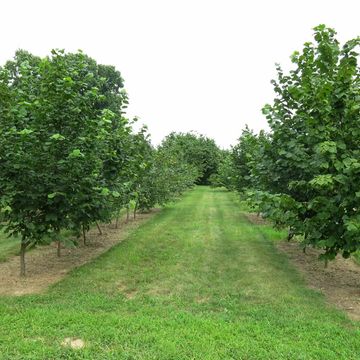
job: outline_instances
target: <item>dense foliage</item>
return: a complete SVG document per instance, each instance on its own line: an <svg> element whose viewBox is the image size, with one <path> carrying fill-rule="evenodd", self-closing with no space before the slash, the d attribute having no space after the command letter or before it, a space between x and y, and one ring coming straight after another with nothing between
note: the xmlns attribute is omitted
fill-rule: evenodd
<svg viewBox="0 0 360 360"><path fill-rule="evenodd" d="M302 235L304 246L311 245L324 249L322 257L326 260L333 259L340 251L345 258L360 248L360 176L360 73L357 49L360 43L360 38L351 40L341 47L336 39L335 31L322 25L315 28L315 43L305 43L302 53L295 52L291 58L295 68L285 75L280 66L277 66L278 79L272 81L276 95L273 105L265 105L263 111L267 118L271 131L268 135L263 133L256 135L247 129L243 133L238 143L232 150L233 186L239 191L247 193L258 210L275 221L277 225L288 226L290 230L289 236Z"/></svg>
<svg viewBox="0 0 360 360"><path fill-rule="evenodd" d="M197 169L198 175L197 180L197 184L206 185L210 183L210 176L217 173L220 160L220 150L213 139L208 138L202 135L198 135L193 133L177 133L173 132L165 138L162 144L162 149L170 148L181 156L184 162Z"/></svg>

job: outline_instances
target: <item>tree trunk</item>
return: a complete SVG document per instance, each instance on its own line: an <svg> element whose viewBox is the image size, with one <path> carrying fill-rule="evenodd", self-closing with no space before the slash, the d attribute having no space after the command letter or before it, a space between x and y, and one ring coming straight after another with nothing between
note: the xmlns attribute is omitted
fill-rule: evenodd
<svg viewBox="0 0 360 360"><path fill-rule="evenodd" d="M130 210L128 205L127 208L127 212L126 223L128 223L130 218Z"/></svg>
<svg viewBox="0 0 360 360"><path fill-rule="evenodd" d="M61 242L59 239L57 242L57 257L61 257Z"/></svg>
<svg viewBox="0 0 360 360"><path fill-rule="evenodd" d="M102 235L102 231L97 221L96 220L96 225L98 229L100 235Z"/></svg>
<svg viewBox="0 0 360 360"><path fill-rule="evenodd" d="M21 243L20 252L20 277L25 277L26 273L25 255L26 249L28 245L29 244L22 241Z"/></svg>
<svg viewBox="0 0 360 360"><path fill-rule="evenodd" d="M288 243L289 242L293 239L294 235L294 234L291 228L289 228L287 239Z"/></svg>
<svg viewBox="0 0 360 360"><path fill-rule="evenodd" d="M136 215L137 207L138 203L136 201L133 213L133 218L136 219Z"/></svg>
<svg viewBox="0 0 360 360"><path fill-rule="evenodd" d="M116 221L115 227L117 230L119 221L120 213L120 209L117 213L116 220Z"/></svg>
<svg viewBox="0 0 360 360"><path fill-rule="evenodd" d="M83 240L83 242L85 246L87 245L87 241L86 236L85 227L83 223L82 226Z"/></svg>

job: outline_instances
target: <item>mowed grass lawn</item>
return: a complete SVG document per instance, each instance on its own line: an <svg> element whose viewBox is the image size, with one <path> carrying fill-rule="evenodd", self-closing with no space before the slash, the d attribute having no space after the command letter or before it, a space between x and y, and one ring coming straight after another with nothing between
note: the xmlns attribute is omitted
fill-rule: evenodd
<svg viewBox="0 0 360 360"><path fill-rule="evenodd" d="M184 359L347 359L360 359L360 324L350 321L345 314L327 305L322 295L306 287L298 274L283 255L278 253L273 244L285 235L264 226L251 225L242 214L234 194L205 187L197 187L185 195L179 202L167 207L142 226L132 232L126 240L94 261L72 272L70 276L54 286L46 294L18 297L0 297L0 359ZM85 347L77 350L61 345L65 338L81 338L85 343Z"/></svg>

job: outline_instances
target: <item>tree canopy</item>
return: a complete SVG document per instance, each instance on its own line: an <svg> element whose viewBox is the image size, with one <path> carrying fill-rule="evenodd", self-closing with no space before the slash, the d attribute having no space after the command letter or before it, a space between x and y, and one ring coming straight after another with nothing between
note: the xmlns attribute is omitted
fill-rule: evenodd
<svg viewBox="0 0 360 360"><path fill-rule="evenodd" d="M182 156L184 162L194 167L198 170L197 184L203 185L210 184L210 175L217 173L220 160L220 151L214 140L204 136L189 132L190 133L179 133L173 132L166 137L162 143L162 148L170 148L181 156Z"/></svg>

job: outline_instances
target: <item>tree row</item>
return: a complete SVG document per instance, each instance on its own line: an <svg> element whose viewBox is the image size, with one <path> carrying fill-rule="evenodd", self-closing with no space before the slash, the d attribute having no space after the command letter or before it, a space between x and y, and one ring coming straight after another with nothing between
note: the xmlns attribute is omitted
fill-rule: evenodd
<svg viewBox="0 0 360 360"><path fill-rule="evenodd" d="M207 146L214 152L216 161L217 147L210 139L193 134L170 134L158 148L152 147L146 127L135 133L131 121L124 116L128 100L120 72L113 67L99 64L93 59L81 52L75 53L53 50L50 56L40 58L20 49L13 58L0 68L0 196L2 226L9 235L21 237L21 275L25 275L25 250L38 244L57 242L59 256L62 239L61 232L65 229L70 230L76 238L81 236L86 244L86 233L92 225L118 218L122 209L142 211L171 201L196 182L202 183L207 181L209 168L216 165L207 161Z"/></svg>
<svg viewBox="0 0 360 360"><path fill-rule="evenodd" d="M296 235L301 239L304 248L309 245L317 247L323 250L322 258L326 261L334 258L339 252L346 258L360 248L360 69L358 65L360 38L352 39L341 46L337 40L335 31L322 25L315 28L314 41L305 43L302 51L294 53L291 57L293 68L287 74L277 65L277 79L272 81L276 97L272 105L266 105L263 110L270 128L269 132L261 131L258 135L246 127L238 142L224 158L219 167L219 173L212 179L216 183L243 193L256 210L274 221L277 226L287 227L289 231L289 239Z"/></svg>

